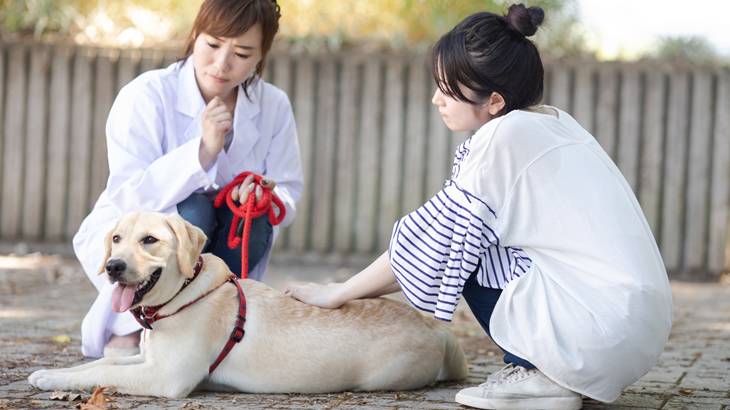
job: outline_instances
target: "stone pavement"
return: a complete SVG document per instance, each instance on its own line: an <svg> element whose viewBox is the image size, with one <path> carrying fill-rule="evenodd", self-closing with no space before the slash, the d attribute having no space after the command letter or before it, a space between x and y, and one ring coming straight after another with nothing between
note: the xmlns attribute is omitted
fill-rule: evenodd
<svg viewBox="0 0 730 410"><path fill-rule="evenodd" d="M65 367L83 362L79 348L81 319L96 293L74 261L57 257L32 255L20 258L0 257L0 408L74 408L79 402L51 400L50 393L37 390L27 385L26 378L35 369L50 367ZM673 282L675 318L670 340L657 366L635 384L627 388L616 402L609 405L586 399L584 409L730 409L730 283L726 280L719 283ZM497 349L486 337L463 303L451 327L464 347L470 362L470 375L467 381L457 384L439 384L430 388L408 392L352 393L317 395L284 395L196 393L183 400L112 395L111 408L180 408L191 409L214 408L224 409L241 408L336 408L340 409L371 408L405 409L410 408L445 409L460 408L453 400L454 394L462 387L482 383L488 373L501 368L501 358ZM294 280L313 281L342 280L364 265L362 261L343 268L324 261L301 261L289 258L273 262L267 281L273 287L281 289L286 282ZM83 392L83 399L89 398L88 392Z"/></svg>

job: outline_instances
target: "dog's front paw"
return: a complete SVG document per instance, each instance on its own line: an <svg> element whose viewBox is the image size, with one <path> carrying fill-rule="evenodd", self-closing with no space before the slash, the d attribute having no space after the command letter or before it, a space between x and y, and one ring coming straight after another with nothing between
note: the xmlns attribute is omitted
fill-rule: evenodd
<svg viewBox="0 0 730 410"><path fill-rule="evenodd" d="M33 372L28 378L29 383L33 386L43 390L55 390L68 388L67 383L64 382L65 379L62 374L46 369Z"/></svg>

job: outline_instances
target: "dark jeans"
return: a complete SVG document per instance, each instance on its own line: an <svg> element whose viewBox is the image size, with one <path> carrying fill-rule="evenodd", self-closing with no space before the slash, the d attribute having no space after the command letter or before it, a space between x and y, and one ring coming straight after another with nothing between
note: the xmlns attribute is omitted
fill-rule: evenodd
<svg viewBox="0 0 730 410"><path fill-rule="evenodd" d="M236 276L241 277L241 246L229 250L227 243L227 239L231 223L233 219L233 214L225 204L217 209L213 207L214 197L203 194L194 193L176 206L178 212L184 219L203 230L208 238L203 252L210 252L222 259ZM272 232L272 227L266 215L253 220L251 227L248 250L249 278L259 280L261 278L252 276L251 272L263 256L269 246Z"/></svg>
<svg viewBox="0 0 730 410"><path fill-rule="evenodd" d="M474 315L482 327L490 337L489 321L498 300L503 290L483 287L478 284L475 272L466 282L463 289L462 294ZM504 363L508 364L510 363L530 369L536 368L530 362L511 353L501 348L504 353Z"/></svg>

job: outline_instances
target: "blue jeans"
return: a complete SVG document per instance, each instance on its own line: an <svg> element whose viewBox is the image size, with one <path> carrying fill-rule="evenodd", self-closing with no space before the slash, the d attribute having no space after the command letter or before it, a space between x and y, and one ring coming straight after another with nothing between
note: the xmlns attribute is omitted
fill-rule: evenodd
<svg viewBox="0 0 730 410"><path fill-rule="evenodd" d="M225 204L219 208L213 208L214 197L204 194L194 193L176 206L181 217L202 230L208 236L203 252L209 252L221 258L236 276L241 277L241 248L229 249L227 243L227 239L233 217L232 212ZM269 246L273 229L268 219L268 214L252 220L248 249L248 261L249 271L252 271L264 255ZM249 278L259 280L261 277L254 277L249 273Z"/></svg>
<svg viewBox="0 0 730 410"><path fill-rule="evenodd" d="M489 321L498 300L503 290L483 287L479 285L476 279L476 274L472 274L465 284L462 293L463 296L479 323L491 338L491 333L489 327ZM504 363L508 364L510 363L530 369L536 368L530 362L511 353L500 347L504 353Z"/></svg>

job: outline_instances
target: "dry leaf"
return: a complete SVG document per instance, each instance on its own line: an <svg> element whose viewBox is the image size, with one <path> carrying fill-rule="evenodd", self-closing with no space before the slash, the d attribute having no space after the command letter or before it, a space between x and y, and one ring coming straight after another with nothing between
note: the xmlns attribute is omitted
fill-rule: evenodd
<svg viewBox="0 0 730 410"><path fill-rule="evenodd" d="M67 344L71 342L71 338L67 335L57 335L52 337L52 341L57 344Z"/></svg>
<svg viewBox="0 0 730 410"><path fill-rule="evenodd" d="M110 400L104 395L105 387L96 387L92 395L86 402L81 404L79 408L81 410L108 410L108 405L107 405Z"/></svg>
<svg viewBox="0 0 730 410"><path fill-rule="evenodd" d="M680 395L687 396L691 395L695 392L694 391L693 389L682 388L678 390L678 392Z"/></svg>

